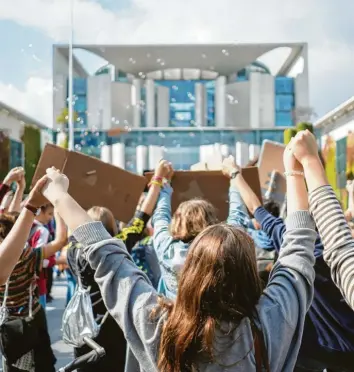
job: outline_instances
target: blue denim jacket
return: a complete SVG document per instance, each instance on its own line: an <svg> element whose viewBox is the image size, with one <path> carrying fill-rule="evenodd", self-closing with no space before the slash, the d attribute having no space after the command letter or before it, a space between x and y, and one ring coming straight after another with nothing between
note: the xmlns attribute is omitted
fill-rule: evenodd
<svg viewBox="0 0 354 372"><path fill-rule="evenodd" d="M181 241L173 239L169 231L169 226L171 222L172 215L171 210L171 198L173 190L168 184L161 190L155 211L152 218L152 224L154 229L153 242L159 261L161 268L161 278L158 289L160 293L173 300L176 298L178 286L178 276L184 264L189 248L189 244ZM247 229L249 217L237 190L230 186L229 199L229 215L226 223L242 228Z"/></svg>

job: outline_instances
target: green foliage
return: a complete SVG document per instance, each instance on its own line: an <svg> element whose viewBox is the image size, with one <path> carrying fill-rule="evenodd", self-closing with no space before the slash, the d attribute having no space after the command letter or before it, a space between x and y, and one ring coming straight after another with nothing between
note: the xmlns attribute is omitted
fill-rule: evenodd
<svg viewBox="0 0 354 372"><path fill-rule="evenodd" d="M69 111L67 107L65 107L61 112L57 118L56 120L58 124L65 126L68 124L69 118ZM78 115L74 110L73 115L73 119L75 123L78 119Z"/></svg>
<svg viewBox="0 0 354 372"><path fill-rule="evenodd" d="M24 145L25 163L24 165L26 177L27 193L29 189L32 181L32 179L36 169L37 164L41 155L41 135L39 129L31 126L26 125L24 128L24 131L22 139Z"/></svg>
<svg viewBox="0 0 354 372"><path fill-rule="evenodd" d="M290 142L291 138L295 136L297 132L296 129L292 128L287 128L289 129L284 130L284 144L286 145Z"/></svg>
<svg viewBox="0 0 354 372"><path fill-rule="evenodd" d="M314 129L312 124L307 122L301 122L296 125L296 128L297 132L308 129L311 133L314 133Z"/></svg>
<svg viewBox="0 0 354 372"><path fill-rule="evenodd" d="M10 162L10 141L8 137L1 131L0 132L0 182L4 179L7 174L9 170Z"/></svg>

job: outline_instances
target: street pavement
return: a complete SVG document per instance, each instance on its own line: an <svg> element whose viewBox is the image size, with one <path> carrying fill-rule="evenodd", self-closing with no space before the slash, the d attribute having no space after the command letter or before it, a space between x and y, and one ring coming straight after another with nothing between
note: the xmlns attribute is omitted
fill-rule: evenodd
<svg viewBox="0 0 354 372"><path fill-rule="evenodd" d="M56 369L58 370L59 368L64 366L73 360L73 355L72 348L66 345L62 340L61 327L63 311L64 311L66 296L66 281L62 279L57 279L54 283L52 291L52 295L54 299L52 303L47 304L47 312L48 326L51 339L52 345L53 350L57 359ZM0 372L2 372L2 366L0 361Z"/></svg>

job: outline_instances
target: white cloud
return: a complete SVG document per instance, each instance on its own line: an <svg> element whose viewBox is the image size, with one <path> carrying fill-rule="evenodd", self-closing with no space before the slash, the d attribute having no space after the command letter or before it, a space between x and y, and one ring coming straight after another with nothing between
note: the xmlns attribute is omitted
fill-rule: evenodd
<svg viewBox="0 0 354 372"><path fill-rule="evenodd" d="M50 126L52 121L52 79L45 79L38 77L31 77L26 83L24 90L20 90L12 85L7 85L0 82L0 101L1 101L30 116L46 125Z"/></svg>
<svg viewBox="0 0 354 372"><path fill-rule="evenodd" d="M129 8L113 12L102 7L97 1L83 0L74 0L75 42L95 44L134 43L257 42L309 41L310 75L310 84L312 103L316 110L321 113L332 108L352 94L354 94L350 82L354 81L354 75L352 63L354 59L354 44L351 36L354 32L354 25L351 19L354 9L354 3L350 0L342 0L341 6L331 0L301 0L295 1L285 0L254 0L250 1L236 0L147 0L133 0ZM47 34L55 41L64 42L68 40L70 15L69 0L12 0L0 2L0 18L14 21L22 25L36 28Z"/></svg>

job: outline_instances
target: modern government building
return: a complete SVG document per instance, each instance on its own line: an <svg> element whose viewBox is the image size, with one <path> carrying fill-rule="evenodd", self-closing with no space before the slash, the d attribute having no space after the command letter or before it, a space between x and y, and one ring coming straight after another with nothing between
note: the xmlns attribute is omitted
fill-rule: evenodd
<svg viewBox="0 0 354 372"><path fill-rule="evenodd" d="M283 132L285 128L293 126L301 113L309 109L308 60L308 47L306 43L287 44L173 45L104 45L100 46L74 45L75 49L85 50L107 61L106 65L90 76L75 55L73 63L73 78L74 108L77 115L75 122L75 149L97 157L128 170L140 172L153 168L162 156L171 161L177 169L187 169L196 162L205 161L216 154L234 154L241 166L256 156L263 140L268 139L283 142ZM68 104L68 59L69 49L67 45L53 45L53 125L58 128L57 119ZM265 64L260 62L261 57L279 48L290 48L290 52L284 63L274 72ZM302 71L295 76L289 76L290 71L301 58L303 66Z"/></svg>

